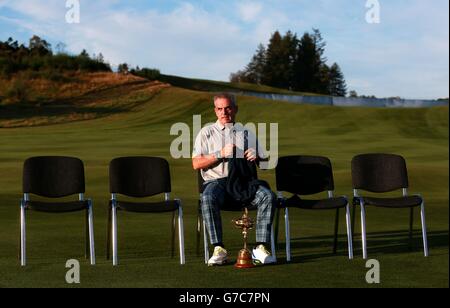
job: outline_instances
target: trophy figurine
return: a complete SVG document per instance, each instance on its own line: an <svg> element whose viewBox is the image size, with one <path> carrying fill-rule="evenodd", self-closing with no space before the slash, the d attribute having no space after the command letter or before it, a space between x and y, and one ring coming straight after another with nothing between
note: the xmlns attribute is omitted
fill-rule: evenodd
<svg viewBox="0 0 450 308"><path fill-rule="evenodd" d="M254 223L253 223L252 219L248 217L248 210L246 207L241 218L234 221L236 227L242 229L242 233L244 238L244 248L240 250L238 256L237 261L235 265L236 268L251 268L255 266L252 260L252 255L250 251L247 247L247 239L248 231L253 228Z"/></svg>

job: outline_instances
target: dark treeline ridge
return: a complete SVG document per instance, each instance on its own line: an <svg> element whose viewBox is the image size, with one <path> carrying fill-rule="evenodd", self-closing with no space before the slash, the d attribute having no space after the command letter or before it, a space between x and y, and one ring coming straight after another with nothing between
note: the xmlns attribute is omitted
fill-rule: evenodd
<svg viewBox="0 0 450 308"><path fill-rule="evenodd" d="M335 63L330 66L327 65L327 60L324 56L326 43L318 29L313 29L312 33L307 32L299 39L296 34L289 31L283 36L277 30L272 36L267 47L262 44L259 45L256 52L249 63L244 69L230 75L230 82L246 82L302 92L307 92L337 96L346 96L347 92L347 88L344 76L339 65Z"/></svg>
<svg viewBox="0 0 450 308"><path fill-rule="evenodd" d="M103 55L101 53L97 56L91 56L84 50L78 55L71 55L65 52L63 43L59 43L57 46L58 51L54 54L51 44L35 35L29 41L28 47L11 38L6 41L0 41L0 75L5 76L9 76L15 73L24 71L47 72L81 71L88 72L112 71L110 65L104 61Z"/></svg>
<svg viewBox="0 0 450 308"><path fill-rule="evenodd" d="M151 80L160 80L161 78L161 74L159 70L155 68L141 68L137 67L135 68L130 70L130 73L137 76ZM119 64L119 68L118 71L121 72L121 69Z"/></svg>

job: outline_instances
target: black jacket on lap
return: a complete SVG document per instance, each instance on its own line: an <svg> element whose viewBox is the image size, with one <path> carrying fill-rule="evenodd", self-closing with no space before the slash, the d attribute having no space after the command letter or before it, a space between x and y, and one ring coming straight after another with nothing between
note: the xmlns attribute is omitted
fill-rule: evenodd
<svg viewBox="0 0 450 308"><path fill-rule="evenodd" d="M248 207L254 198L259 186L263 186L269 189L271 188L268 183L257 178L256 162L250 162L243 158L233 158L229 160L228 169L228 176L226 184L226 192L231 198L239 203L244 207Z"/></svg>

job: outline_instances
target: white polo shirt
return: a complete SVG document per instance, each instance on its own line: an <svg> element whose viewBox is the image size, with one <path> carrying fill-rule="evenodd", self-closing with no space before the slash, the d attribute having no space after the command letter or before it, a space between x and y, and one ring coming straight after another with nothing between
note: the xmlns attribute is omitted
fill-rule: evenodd
<svg viewBox="0 0 450 308"><path fill-rule="evenodd" d="M215 154L222 149L228 144L236 144L236 158L244 158L244 149L247 141L248 148L258 149L257 150L258 157L265 158L266 156L257 139L254 133L239 123L234 124L230 123L223 126L218 120L216 123L209 126L204 127L200 132L196 138L193 151L193 157L197 157L203 155ZM201 169L201 175L205 181L214 180L227 177L228 175L228 163L227 159L221 159L214 165L207 169Z"/></svg>

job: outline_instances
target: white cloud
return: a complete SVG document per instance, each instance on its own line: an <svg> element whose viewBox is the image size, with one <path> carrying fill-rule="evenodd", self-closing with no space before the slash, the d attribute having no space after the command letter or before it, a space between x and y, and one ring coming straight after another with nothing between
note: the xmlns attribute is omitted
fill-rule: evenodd
<svg viewBox="0 0 450 308"><path fill-rule="evenodd" d="M164 73L206 78L221 79L227 79L230 72L241 67L246 63L248 56L241 46L246 44L240 28L234 25L221 16L213 14L187 3L183 3L170 12L164 13L155 10L139 11L134 10L110 11L95 15L86 14L82 16L82 22L77 25L69 25L60 32L70 51L79 52L80 48L85 48L96 53L101 52L114 66L125 61L133 65L157 67Z"/></svg>
<svg viewBox="0 0 450 308"><path fill-rule="evenodd" d="M237 5L238 13L242 20L246 22L252 22L257 20L260 15L261 11L262 13L263 8L262 4L257 2L242 2Z"/></svg>
<svg viewBox="0 0 450 308"><path fill-rule="evenodd" d="M0 3L0 7L3 6L7 7L37 21L64 20L66 12L65 1L57 0L47 0L44 6L41 0L16 0L12 1L4 1Z"/></svg>

